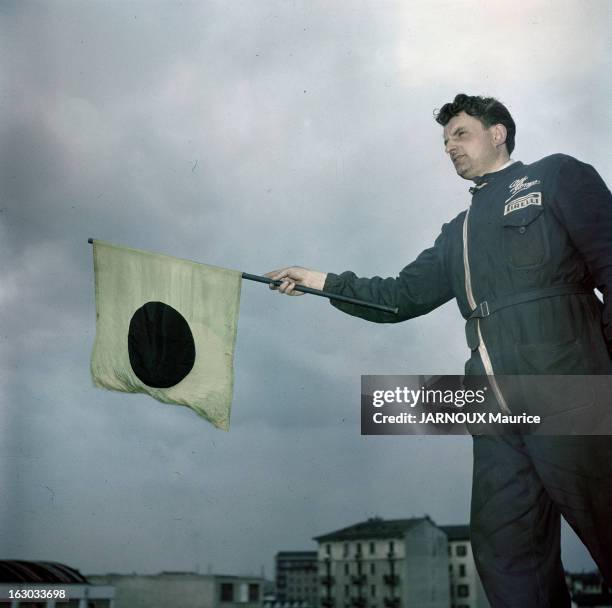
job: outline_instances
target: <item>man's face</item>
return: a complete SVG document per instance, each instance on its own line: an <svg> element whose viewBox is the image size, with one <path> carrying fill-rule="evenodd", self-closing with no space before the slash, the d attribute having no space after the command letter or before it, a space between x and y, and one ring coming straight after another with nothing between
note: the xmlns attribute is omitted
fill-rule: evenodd
<svg viewBox="0 0 612 608"><path fill-rule="evenodd" d="M494 135L495 125L488 129L476 118L465 113L461 112L450 120L443 129L445 150L449 155L459 176L469 180L491 171L499 158Z"/></svg>

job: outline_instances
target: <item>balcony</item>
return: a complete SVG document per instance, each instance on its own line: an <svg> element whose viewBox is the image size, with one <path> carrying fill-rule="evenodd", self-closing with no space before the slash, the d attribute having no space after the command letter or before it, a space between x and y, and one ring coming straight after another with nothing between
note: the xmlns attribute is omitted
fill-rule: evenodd
<svg viewBox="0 0 612 608"><path fill-rule="evenodd" d="M399 576L395 574L387 574L389 575L384 575L383 578L385 585L393 587L399 585Z"/></svg>
<svg viewBox="0 0 612 608"><path fill-rule="evenodd" d="M354 585L361 586L366 584L367 582L367 577L364 573L359 575L355 575L351 577L351 580Z"/></svg>
<svg viewBox="0 0 612 608"><path fill-rule="evenodd" d="M325 608L333 608L335 603L333 598L324 598L320 600L320 604Z"/></svg>
<svg viewBox="0 0 612 608"><path fill-rule="evenodd" d="M385 598L384 601L386 608L399 608L400 604L400 599L398 598Z"/></svg>
<svg viewBox="0 0 612 608"><path fill-rule="evenodd" d="M351 601L351 605L356 608L365 608L367 604L367 602L366 598L360 597L356 597L358 598L352 598Z"/></svg>
<svg viewBox="0 0 612 608"><path fill-rule="evenodd" d="M321 576L320 579L321 585L328 587L333 586L335 581L333 576Z"/></svg>

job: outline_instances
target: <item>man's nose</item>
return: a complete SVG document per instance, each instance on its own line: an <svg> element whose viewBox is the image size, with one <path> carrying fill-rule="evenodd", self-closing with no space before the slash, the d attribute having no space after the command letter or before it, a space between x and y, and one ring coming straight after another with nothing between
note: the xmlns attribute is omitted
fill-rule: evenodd
<svg viewBox="0 0 612 608"><path fill-rule="evenodd" d="M452 142L449 140L445 145L445 151L448 155L449 154L454 150L456 146L454 142Z"/></svg>

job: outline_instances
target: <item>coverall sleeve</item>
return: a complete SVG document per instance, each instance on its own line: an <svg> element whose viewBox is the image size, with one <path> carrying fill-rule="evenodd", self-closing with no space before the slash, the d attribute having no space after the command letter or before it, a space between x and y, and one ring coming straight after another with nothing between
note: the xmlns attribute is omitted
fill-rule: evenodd
<svg viewBox="0 0 612 608"><path fill-rule="evenodd" d="M560 164L554 201L555 208L570 237L586 263L597 287L603 293L603 330L608 349L612 356L612 195L603 180L592 166L581 162L571 157L564 157Z"/></svg>
<svg viewBox="0 0 612 608"><path fill-rule="evenodd" d="M345 313L378 323L395 323L425 314L440 306L454 297L444 265L445 225L432 247L422 252L417 259L402 269L397 277L382 278L377 276L370 278L359 278L351 270L338 275L329 272L323 289L334 293L399 308L399 314L389 313L357 305L331 300L331 304Z"/></svg>

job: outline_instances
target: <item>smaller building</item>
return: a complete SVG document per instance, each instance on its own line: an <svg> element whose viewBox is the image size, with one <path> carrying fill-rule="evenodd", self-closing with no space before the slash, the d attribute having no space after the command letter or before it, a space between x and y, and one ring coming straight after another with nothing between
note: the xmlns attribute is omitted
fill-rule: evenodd
<svg viewBox="0 0 612 608"><path fill-rule="evenodd" d="M595 594L608 593L612 592L612 589L606 586L602 576L597 570L593 572L571 573L566 573L565 577L567 585L572 595L576 594L591 595Z"/></svg>
<svg viewBox="0 0 612 608"><path fill-rule="evenodd" d="M190 572L163 572L155 575L122 574L88 575L89 580L103 584L112 585L115 589L115 601L114 608L166 608L170 607L191 608L262 608L264 581L261 577L243 577L228 575L201 574Z"/></svg>
<svg viewBox="0 0 612 608"><path fill-rule="evenodd" d="M277 553L275 557L276 575L276 601L281 605L317 608L319 591L317 553L316 551L282 551Z"/></svg>
<svg viewBox="0 0 612 608"><path fill-rule="evenodd" d="M112 585L92 583L77 570L57 562L15 560L0 560L0 608L116 608L114 601L114 589Z"/></svg>
<svg viewBox="0 0 612 608"><path fill-rule="evenodd" d="M607 608L612 607L612 589L606 585L600 573L598 571L585 573L566 573L566 582L572 598L572 608Z"/></svg>
<svg viewBox="0 0 612 608"><path fill-rule="evenodd" d="M490 608L489 604L476 569L471 547L469 525L453 525L440 527L446 533L448 540L449 573L450 583L451 608Z"/></svg>

